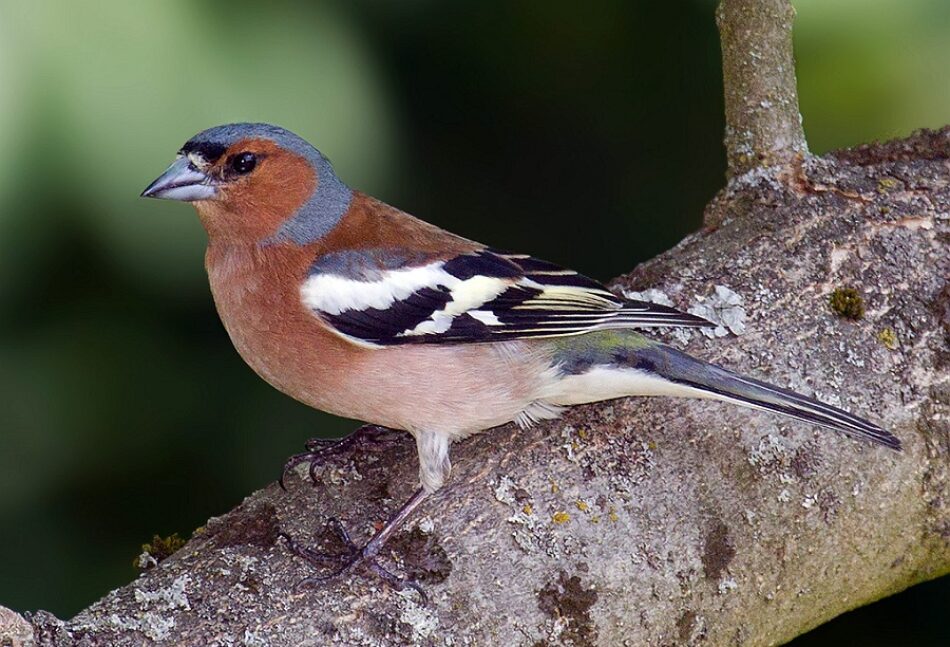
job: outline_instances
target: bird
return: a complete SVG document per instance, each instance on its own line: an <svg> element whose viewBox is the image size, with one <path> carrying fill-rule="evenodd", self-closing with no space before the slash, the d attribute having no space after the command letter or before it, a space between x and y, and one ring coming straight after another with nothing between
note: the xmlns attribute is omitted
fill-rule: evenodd
<svg viewBox="0 0 950 647"><path fill-rule="evenodd" d="M900 451L900 440L878 425L817 400L700 360L638 331L653 328L705 328L713 323L665 305L620 297L592 278L527 254L504 251L455 235L350 187L337 176L327 158L303 138L283 128L265 123L233 123L210 128L193 136L179 150L175 161L140 195L192 203L208 236L205 264L216 309L237 352L259 376L285 394L316 409L413 435L419 457L419 488L363 546L354 545L339 521L335 526L349 548L332 573L306 579L322 582L362 563L395 586L419 586L388 571L376 561L382 547L425 499L445 484L451 472L450 445L473 434L512 422L526 427L575 405L632 396L670 396L719 400L786 416ZM332 558L301 547L285 535L293 552L320 566ZM311 458L311 469L322 450L314 446L289 461L285 469Z"/></svg>

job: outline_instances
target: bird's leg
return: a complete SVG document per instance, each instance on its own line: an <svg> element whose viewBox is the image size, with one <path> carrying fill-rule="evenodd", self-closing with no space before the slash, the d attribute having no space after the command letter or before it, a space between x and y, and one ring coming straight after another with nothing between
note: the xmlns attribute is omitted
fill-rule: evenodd
<svg viewBox="0 0 950 647"><path fill-rule="evenodd" d="M385 544L426 497L426 491L420 487L407 502L389 518L385 525L365 544L361 547L354 543L340 521L334 517L330 519L329 524L346 547L346 552L339 555L331 555L317 552L312 549L300 546L286 533L279 534L287 543L292 553L306 560L315 567L322 568L334 563L338 568L327 574L309 576L297 583L296 588L330 580L360 565L364 566L398 590L410 588L416 591L422 599L424 605L428 601L424 591L416 582L393 573L378 563L376 558Z"/></svg>
<svg viewBox="0 0 950 647"><path fill-rule="evenodd" d="M328 457L346 450L366 439L375 439L391 431L387 428L374 425L363 425L351 434L339 440L312 438L305 443L306 451L292 456L285 463L278 482L281 488L286 490L284 479L287 472L300 464L309 462L309 475L314 484L317 480L316 470L323 462Z"/></svg>

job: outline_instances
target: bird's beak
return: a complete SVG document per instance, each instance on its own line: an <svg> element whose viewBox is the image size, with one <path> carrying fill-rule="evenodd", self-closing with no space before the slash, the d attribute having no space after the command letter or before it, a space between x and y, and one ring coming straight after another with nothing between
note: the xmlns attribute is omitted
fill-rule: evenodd
<svg viewBox="0 0 950 647"><path fill-rule="evenodd" d="M196 168L187 156L183 156L178 159L159 177L154 181L142 192L141 197L145 197L192 202L210 199L216 195L216 189L209 176Z"/></svg>

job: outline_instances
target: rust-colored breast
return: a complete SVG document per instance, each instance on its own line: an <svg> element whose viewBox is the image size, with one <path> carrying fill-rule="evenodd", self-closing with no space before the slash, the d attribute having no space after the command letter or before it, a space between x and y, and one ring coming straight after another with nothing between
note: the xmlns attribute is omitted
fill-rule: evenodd
<svg viewBox="0 0 950 647"><path fill-rule="evenodd" d="M206 262L211 289L220 318L240 355L261 377L283 392L312 406L340 414L334 403L334 391L347 364L363 351L325 329L300 301L299 286L313 257L313 249L288 245L261 247L254 245L217 244L213 240L207 249Z"/></svg>

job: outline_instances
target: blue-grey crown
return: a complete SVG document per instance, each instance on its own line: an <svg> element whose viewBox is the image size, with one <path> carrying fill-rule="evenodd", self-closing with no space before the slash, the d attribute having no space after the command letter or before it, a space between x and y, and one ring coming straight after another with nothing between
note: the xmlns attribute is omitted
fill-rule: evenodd
<svg viewBox="0 0 950 647"><path fill-rule="evenodd" d="M181 150L185 153L196 152L210 162L214 162L233 144L244 139L269 139L281 147L304 157L316 166L320 162L326 163L326 158L308 142L294 133L281 127L263 123L232 123L213 127L196 134L183 145Z"/></svg>

